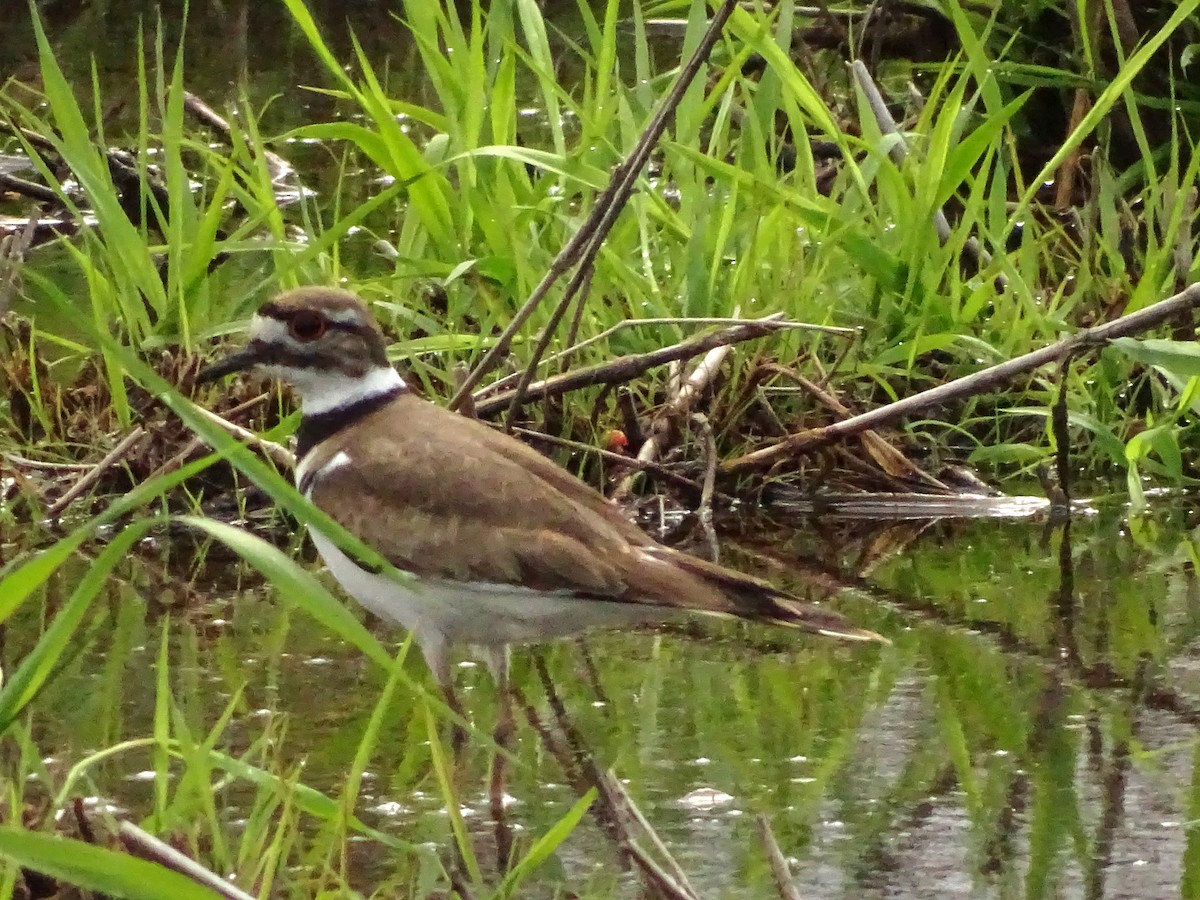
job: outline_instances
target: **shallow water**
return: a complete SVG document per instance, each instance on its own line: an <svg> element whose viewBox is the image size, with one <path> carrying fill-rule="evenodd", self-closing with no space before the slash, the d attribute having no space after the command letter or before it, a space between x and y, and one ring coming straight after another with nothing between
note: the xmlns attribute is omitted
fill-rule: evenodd
<svg viewBox="0 0 1200 900"><path fill-rule="evenodd" d="M764 627L704 626L594 635L544 648L545 663L583 746L627 784L627 788L702 896L777 896L755 828L755 816L766 814L804 897L1148 897L1188 895L1200 874L1188 822L1197 816L1196 730L1200 725L1200 660L1194 643L1200 612L1193 562L1196 509L1180 505L1131 526L1118 508L1076 517L1069 545L1035 521L907 522L897 525L829 520L796 527L750 523L723 538L727 560L830 603L894 641L890 648L839 645ZM336 796L380 693L381 679L357 651L342 645L231 560L167 563L150 554L132 561L91 627L89 644L37 703L29 730L53 780L94 749L153 734L157 653L164 628L171 645L170 685L184 721L204 735L239 688L246 692L218 746L240 755L267 729L277 734L268 755L279 771L297 771L304 784ZM422 708L402 689L387 717L357 809L366 823L415 844L445 847L449 827L431 767ZM569 809L577 793L521 715L509 789L511 822L525 838L542 833ZM583 894L637 896L636 877L620 871L612 844L587 817L528 889L549 895L563 882ZM139 819L154 805L151 753L136 749L97 767L89 793ZM494 850L486 786L487 751L472 740L460 789L465 815L483 860ZM496 719L496 692L484 668L464 659L458 673L467 709L485 732ZM395 877L399 855L364 839L353 844L355 869L364 889ZM237 784L216 793L221 818L235 837L249 814L254 791ZM516 683L545 720L552 715L526 650L516 655ZM39 630L40 610L14 622L4 643L6 672Z"/></svg>
<svg viewBox="0 0 1200 900"><path fill-rule="evenodd" d="M725 560L834 605L894 641L891 647L841 646L767 628L729 625L605 634L544 648L545 664L586 749L621 779L702 896L775 897L777 892L754 826L757 814L768 817L802 897L1157 897L1200 894L1200 850L1188 825L1200 812L1196 731L1200 724L1200 605L1194 570L1197 508L1179 503L1130 526L1119 507L1076 517L1069 543L1036 520L876 523L869 518L746 524L724 534ZM178 710L168 728L205 736L241 692L216 746L336 796L380 695L383 678L357 651L340 644L234 559L209 555L197 564L190 547L148 545L118 573L84 631L84 644L27 717L28 755L45 763L25 791L34 800L93 751L154 734L160 641L169 641L167 685ZM332 100L294 85L325 82L311 52L275 4L193 4L188 86L222 109L246 78L252 107L265 106L264 129L273 133L330 115ZM423 707L402 689L389 710L356 809L365 823L420 847L445 848L450 830L432 768ZM132 82L135 15L90 15L65 2L47 8L48 26L63 64L86 85L93 50L106 85ZM545 833L578 797L532 727L521 715L510 787L512 824L525 839ZM621 868L611 843L591 817L529 884L534 896L571 888L582 896L638 895L638 879ZM156 808L155 754L141 746L97 764L71 794L139 820ZM356 32L397 95L428 103L422 84L411 82L412 48L393 18L368 4L356 10ZM401 896L430 871L421 858L366 839L352 843L351 865L360 888ZM80 557L6 625L2 668L11 673L88 565ZM487 751L471 743L462 778L464 813L486 867L493 843L486 783ZM214 792L217 814L234 843L258 815L255 790L237 779ZM458 672L467 709L485 733L497 717L495 686L482 668L466 660ZM0 64L15 72L31 59L33 43L23 24L0 30ZM545 719L549 708L529 651L516 654L515 682ZM335 54L351 56L339 4L312 4ZM152 830L189 834L189 816L182 809ZM172 798L185 770L174 762L165 793ZM366 247L347 264L358 273L373 263ZM301 814L301 829L312 837L321 823ZM376 625L377 634L394 644L399 635ZM426 677L414 653L410 673Z"/></svg>

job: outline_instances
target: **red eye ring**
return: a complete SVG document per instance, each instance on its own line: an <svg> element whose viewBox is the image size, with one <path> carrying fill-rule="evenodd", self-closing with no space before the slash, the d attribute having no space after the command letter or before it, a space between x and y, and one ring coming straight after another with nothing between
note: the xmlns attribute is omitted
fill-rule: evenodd
<svg viewBox="0 0 1200 900"><path fill-rule="evenodd" d="M328 320L320 313L309 310L300 310L293 314L288 323L288 330L291 337L302 342L310 342L318 339L325 334L328 328Z"/></svg>

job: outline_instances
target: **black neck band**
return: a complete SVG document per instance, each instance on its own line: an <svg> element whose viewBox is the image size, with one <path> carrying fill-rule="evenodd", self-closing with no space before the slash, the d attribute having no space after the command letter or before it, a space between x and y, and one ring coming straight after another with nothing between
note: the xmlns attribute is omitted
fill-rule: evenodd
<svg viewBox="0 0 1200 900"><path fill-rule="evenodd" d="M319 443L335 435L345 428L379 409L406 391L405 385L398 385L381 393L317 414L303 416L296 434L297 439L296 460L300 461Z"/></svg>

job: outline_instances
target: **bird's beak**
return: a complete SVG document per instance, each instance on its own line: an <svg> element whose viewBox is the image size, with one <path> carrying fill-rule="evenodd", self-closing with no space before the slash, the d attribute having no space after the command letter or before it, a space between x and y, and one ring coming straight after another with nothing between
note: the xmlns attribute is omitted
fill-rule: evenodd
<svg viewBox="0 0 1200 900"><path fill-rule="evenodd" d="M201 384L211 382L235 372L252 368L262 361L258 352L252 344L247 347L233 353L201 369L197 376L197 383Z"/></svg>

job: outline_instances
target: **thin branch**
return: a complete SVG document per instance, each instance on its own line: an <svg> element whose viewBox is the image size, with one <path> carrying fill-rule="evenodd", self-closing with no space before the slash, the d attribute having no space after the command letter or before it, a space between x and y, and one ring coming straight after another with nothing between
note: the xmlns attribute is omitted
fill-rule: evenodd
<svg viewBox="0 0 1200 900"><path fill-rule="evenodd" d="M242 427L203 407L197 405L196 410L212 423L224 429L227 433L253 448L257 448L277 466L282 469L295 469L295 456L285 446L258 436L254 432Z"/></svg>
<svg viewBox="0 0 1200 900"><path fill-rule="evenodd" d="M748 320L732 317L652 317L643 319L625 319L598 333L542 360L541 367L569 358L584 348L600 342L625 329L647 326L685 326L689 325L706 326L712 325L729 326L743 326ZM853 337L859 333L859 329L779 320L776 327L781 328L809 330L826 334ZM507 388L519 380L521 373L512 373L496 380L475 392L474 396L477 401L502 389ZM774 321L778 319L778 314L757 321Z"/></svg>
<svg viewBox="0 0 1200 900"><path fill-rule="evenodd" d="M687 412L698 395L708 384L731 351L731 345L726 344L712 348L680 388L674 398L655 418L655 425L650 430L650 435L639 450L637 460L645 462L655 461L668 446L670 430L667 426L670 420ZM627 497L633 486L637 473L633 472L626 476L614 490L611 499L620 502Z"/></svg>
<svg viewBox="0 0 1200 900"><path fill-rule="evenodd" d="M558 396L574 390L601 384L621 384L635 379L650 369L673 361L689 359L717 348L758 338L788 327L789 323L780 322L781 312L761 319L749 321L645 353L625 355L597 365L571 371L529 385L524 393L523 402L530 402ZM479 417L487 417L509 406L519 393L515 390L478 400L474 406Z"/></svg>
<svg viewBox="0 0 1200 900"><path fill-rule="evenodd" d="M569 771L573 771L597 789L597 802L593 804L593 812L602 823L624 857L639 867L648 887L666 900L698 900L681 868L646 821L618 780L609 773L601 770L568 715L541 654L534 656L535 668L544 689L559 732L566 746L561 748L572 762ZM654 847L660 852L669 872L652 859L629 833L627 818L631 818L640 825Z"/></svg>
<svg viewBox="0 0 1200 900"><path fill-rule="evenodd" d="M711 562L720 563L720 545L713 524L712 504L717 462L717 449L712 427L706 416L700 413L696 413L691 416L692 425L700 432L704 447L705 471L700 501L697 511L699 523L708 544Z"/></svg>
<svg viewBox="0 0 1200 900"><path fill-rule="evenodd" d="M1120 337L1129 336L1159 325L1175 316L1200 306L1200 283L1196 283L1174 296L1105 324L1085 329L1051 345L907 397L895 402L826 426L794 433L784 440L723 463L720 468L722 475L740 474L770 465L787 455L801 454L949 401L959 400L996 387L1019 375L1057 361L1066 354L1101 345Z"/></svg>
<svg viewBox="0 0 1200 900"><path fill-rule="evenodd" d="M775 838L770 821L764 814L759 814L756 818L756 824L761 842L772 872L781 900L801 900L801 895L795 885L787 862Z"/></svg>
<svg viewBox="0 0 1200 900"><path fill-rule="evenodd" d="M113 449L47 508L46 516L52 519L57 518L75 500L96 484L107 471L130 455L146 434L146 430L139 425L123 438Z"/></svg>
<svg viewBox="0 0 1200 900"><path fill-rule="evenodd" d="M194 860L152 835L127 821L122 821L117 835L131 854L154 862L180 874L230 900L255 900L252 896L204 867Z"/></svg>
<svg viewBox="0 0 1200 900"><path fill-rule="evenodd" d="M184 465L193 454L206 445L203 439L194 436L182 450L155 470L147 480L151 480L155 477L175 471ZM238 405L226 411L224 420L226 424L233 424L231 419L257 405L269 397L269 393L265 392Z"/></svg>
<svg viewBox="0 0 1200 900"><path fill-rule="evenodd" d="M590 444L540 432L532 429L516 427L512 433L536 442L542 442L576 451L594 454L613 464L636 471L648 471L659 477L672 482L679 487L692 491L702 490L702 486L659 463L651 461L644 461L600 448ZM734 499L717 491L716 496L726 502L730 502ZM493 424L497 429L502 426Z"/></svg>
<svg viewBox="0 0 1200 900"><path fill-rule="evenodd" d="M699 897L685 872L620 781L612 772L608 771L601 776L605 784L605 790L620 803L625 813L640 827L652 846L660 855L663 860L671 878L681 891L692 898Z"/></svg>

